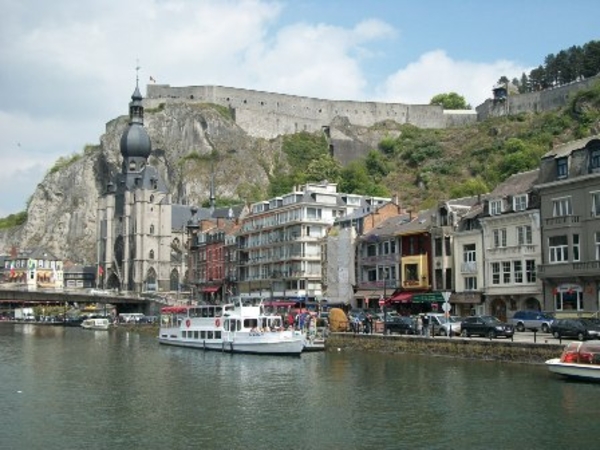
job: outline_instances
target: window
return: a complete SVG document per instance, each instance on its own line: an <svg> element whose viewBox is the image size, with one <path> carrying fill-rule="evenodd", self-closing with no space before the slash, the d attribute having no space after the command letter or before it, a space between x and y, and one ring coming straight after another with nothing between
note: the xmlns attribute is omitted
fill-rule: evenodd
<svg viewBox="0 0 600 450"><path fill-rule="evenodd" d="M503 283L506 284L510 284L511 282L511 263L509 262L502 262L503 278Z"/></svg>
<svg viewBox="0 0 600 450"><path fill-rule="evenodd" d="M600 232L596 232L595 235L595 258L596 260L600 260Z"/></svg>
<svg viewBox="0 0 600 450"><path fill-rule="evenodd" d="M579 234L573 234L572 238L573 242L573 261L580 261L580 238Z"/></svg>
<svg viewBox="0 0 600 450"><path fill-rule="evenodd" d="M489 214L492 215L500 215L502 212L502 200L494 200L489 202Z"/></svg>
<svg viewBox="0 0 600 450"><path fill-rule="evenodd" d="M522 211L527 209L527 196L528 195L524 194L523 195L519 195L514 197L513 200L513 207L514 211Z"/></svg>
<svg viewBox="0 0 600 450"><path fill-rule="evenodd" d="M476 262L476 245L474 244L465 244L463 247L463 262Z"/></svg>
<svg viewBox="0 0 600 450"><path fill-rule="evenodd" d="M571 197L563 197L565 198L554 199L552 203L553 205L553 217L567 216L572 214L571 203Z"/></svg>
<svg viewBox="0 0 600 450"><path fill-rule="evenodd" d="M452 249L451 240L450 236L447 236L444 238L445 250L447 256L451 256L452 254Z"/></svg>
<svg viewBox="0 0 600 450"><path fill-rule="evenodd" d="M526 277L526 282L529 283L535 283L537 279L536 270L536 265L535 260L527 260L525 261Z"/></svg>
<svg viewBox="0 0 600 450"><path fill-rule="evenodd" d="M557 158L556 162L557 176L558 179L566 178L568 175L568 160L567 156L562 158Z"/></svg>
<svg viewBox="0 0 600 450"><path fill-rule="evenodd" d="M434 245L435 252L435 256L443 256L442 249L442 238L435 238Z"/></svg>
<svg viewBox="0 0 600 450"><path fill-rule="evenodd" d="M149 255L149 259L153 260L154 258L154 250L150 250Z"/></svg>
<svg viewBox="0 0 600 450"><path fill-rule="evenodd" d="M600 148L592 148L590 154L590 166L592 170L596 169L600 169Z"/></svg>
<svg viewBox="0 0 600 450"><path fill-rule="evenodd" d="M495 262L491 264L492 272L492 284L496 285L500 284L500 263L496 262Z"/></svg>
<svg viewBox="0 0 600 450"><path fill-rule="evenodd" d="M151 224L150 229L149 233L151 234L154 234L154 225L152 225Z"/></svg>
<svg viewBox="0 0 600 450"><path fill-rule="evenodd" d="M568 243L567 236L555 236L549 238L549 263L556 263L568 261Z"/></svg>
<svg viewBox="0 0 600 450"><path fill-rule="evenodd" d="M367 256L371 257L372 256L376 256L377 254L377 245L375 244L369 244L367 247Z"/></svg>
<svg viewBox="0 0 600 450"><path fill-rule="evenodd" d="M464 280L464 286L466 291L470 291L477 290L477 277L465 277Z"/></svg>
<svg viewBox="0 0 600 450"><path fill-rule="evenodd" d="M557 311L569 310L573 310L580 311L583 309L583 293L581 289L571 289L567 290L555 290L555 303Z"/></svg>
<svg viewBox="0 0 600 450"><path fill-rule="evenodd" d="M514 281L516 283L523 283L523 270L522 261L513 261L513 265Z"/></svg>
<svg viewBox="0 0 600 450"><path fill-rule="evenodd" d="M404 280L407 282L413 282L418 281L418 265L416 264L406 264L405 267L405 275Z"/></svg>
<svg viewBox="0 0 600 450"><path fill-rule="evenodd" d="M506 247L507 243L507 238L506 229L496 229L494 230L493 231L493 244L494 248L505 247Z"/></svg>
<svg viewBox="0 0 600 450"><path fill-rule="evenodd" d="M532 244L532 227L529 225L525 225L523 226L517 226L517 239L518 245Z"/></svg>
<svg viewBox="0 0 600 450"><path fill-rule="evenodd" d="M600 192L596 191L598 192L591 192L592 200L592 209L591 213L592 217L599 217L600 215Z"/></svg>
<svg viewBox="0 0 600 450"><path fill-rule="evenodd" d="M320 219L322 215L322 210L319 208L310 208L310 207L306 209L307 216L306 214L307 219Z"/></svg>

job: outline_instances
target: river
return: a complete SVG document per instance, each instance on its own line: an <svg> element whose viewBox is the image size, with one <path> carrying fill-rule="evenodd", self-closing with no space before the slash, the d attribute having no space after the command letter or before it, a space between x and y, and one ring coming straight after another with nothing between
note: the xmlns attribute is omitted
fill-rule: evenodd
<svg viewBox="0 0 600 450"><path fill-rule="evenodd" d="M567 381L548 373L544 366L463 360L443 357L336 352L310 353L297 358L224 354L160 346L153 336L120 330L98 331L59 327L0 323L0 449L279 449L510 449L597 448L600 385Z"/></svg>

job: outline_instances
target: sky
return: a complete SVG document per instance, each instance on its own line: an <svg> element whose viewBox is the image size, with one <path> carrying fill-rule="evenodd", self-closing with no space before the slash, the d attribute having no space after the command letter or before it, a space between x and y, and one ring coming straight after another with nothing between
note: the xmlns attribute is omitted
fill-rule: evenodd
<svg viewBox="0 0 600 450"><path fill-rule="evenodd" d="M33 0L0 0L0 168L0 218L24 210L36 187L59 158L82 152L86 144L98 144L107 122L127 113L137 74L143 96L150 81L173 86L216 85L328 99L428 104L434 94L457 92L474 108L491 96L491 89L502 75L512 79L544 63L546 55L599 39L597 22L600 15L599 0L505 0L498 2L479 0Z"/></svg>

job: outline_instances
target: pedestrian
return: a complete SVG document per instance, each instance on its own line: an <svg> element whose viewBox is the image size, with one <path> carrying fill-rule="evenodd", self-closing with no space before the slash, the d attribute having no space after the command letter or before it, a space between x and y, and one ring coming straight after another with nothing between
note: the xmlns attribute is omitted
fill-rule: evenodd
<svg viewBox="0 0 600 450"><path fill-rule="evenodd" d="M426 314L425 314L422 319L423 334L425 337L429 337L429 329L430 319L428 315Z"/></svg>
<svg viewBox="0 0 600 450"><path fill-rule="evenodd" d="M422 328L423 324L422 320L422 316L420 313L417 317L416 321L417 335L421 335L422 333Z"/></svg>

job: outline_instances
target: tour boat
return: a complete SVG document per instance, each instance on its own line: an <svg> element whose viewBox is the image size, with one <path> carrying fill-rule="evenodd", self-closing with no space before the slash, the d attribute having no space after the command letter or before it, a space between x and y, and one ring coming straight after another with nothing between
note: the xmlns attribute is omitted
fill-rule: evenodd
<svg viewBox="0 0 600 450"><path fill-rule="evenodd" d="M242 298L235 298L231 303L223 305L203 305L184 307L164 307L161 311L160 327L158 339L161 344L234 353L285 355L300 355L304 348L305 336L301 333L293 330L285 329L280 315L266 314L261 302L246 301Z"/></svg>
<svg viewBox="0 0 600 450"><path fill-rule="evenodd" d="M108 330L110 327L110 323L109 319L105 318L90 318L85 320L81 323L81 327L85 329L102 330Z"/></svg>
<svg viewBox="0 0 600 450"><path fill-rule="evenodd" d="M565 348L560 358L551 359L546 361L546 365L551 372L562 375L566 377L587 380L600 381L600 341L585 341L583 342L571 342Z"/></svg>

